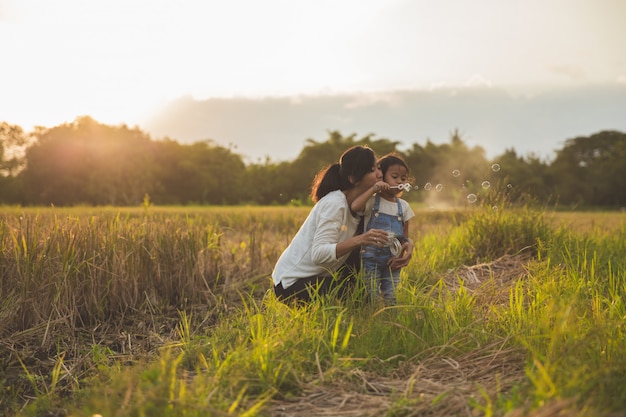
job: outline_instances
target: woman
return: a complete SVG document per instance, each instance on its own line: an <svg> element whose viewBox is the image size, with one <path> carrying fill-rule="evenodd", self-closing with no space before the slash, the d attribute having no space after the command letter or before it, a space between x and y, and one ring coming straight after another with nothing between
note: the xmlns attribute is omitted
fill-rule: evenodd
<svg viewBox="0 0 626 417"><path fill-rule="evenodd" d="M338 278L351 252L359 250L362 245L374 245L382 247L388 244L388 235L386 231L378 229L371 229L364 233L356 233L362 218L350 209L353 200L383 179L376 161L376 156L370 148L362 146L354 146L343 153L338 163L333 164L318 173L312 184L311 196L315 205L289 245L278 259L272 274L276 296L283 301L292 300L309 301L312 293L323 295L341 289L342 280ZM400 268L409 263L413 248L413 242L409 239L404 245L404 255L394 263L394 268Z"/></svg>

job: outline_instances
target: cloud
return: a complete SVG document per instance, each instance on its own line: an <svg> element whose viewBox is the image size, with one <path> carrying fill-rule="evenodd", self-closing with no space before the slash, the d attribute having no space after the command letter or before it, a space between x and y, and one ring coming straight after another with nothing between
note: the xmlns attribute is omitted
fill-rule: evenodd
<svg viewBox="0 0 626 417"><path fill-rule="evenodd" d="M493 83L489 80L484 77L480 74L474 74L465 82L465 86L473 88L478 87L489 87L487 88L493 87Z"/></svg>
<svg viewBox="0 0 626 417"><path fill-rule="evenodd" d="M352 96L352 100L345 104L345 109L355 109L363 107L367 107L372 106L378 104L383 104L394 107L400 105L400 97L392 92L381 92L379 93L370 93L356 94Z"/></svg>
<svg viewBox="0 0 626 417"><path fill-rule="evenodd" d="M578 66L568 65L552 65L547 69L552 73L560 76L564 76L569 78L575 81L584 81L588 78L585 72L582 68Z"/></svg>
<svg viewBox="0 0 626 417"><path fill-rule="evenodd" d="M458 129L469 146L482 146L489 157L494 157L508 148L513 148L521 155L531 153L543 157L549 157L569 138L596 133L603 130L626 131L626 82L616 88L615 84L600 86L559 89L530 96L513 96L499 87L445 88L430 90L399 90L383 94L359 94L300 96L297 101L286 97L261 100L239 99L220 99L194 100L189 98L173 101L143 125L155 137L167 136L186 143L210 137L220 144L236 143L247 161L269 155L275 160L284 160L296 157L308 137L324 141L329 130L337 130L346 135L355 134L359 136L371 133L400 142L404 147L416 143L424 144L427 139L435 143L447 142L453 130Z"/></svg>

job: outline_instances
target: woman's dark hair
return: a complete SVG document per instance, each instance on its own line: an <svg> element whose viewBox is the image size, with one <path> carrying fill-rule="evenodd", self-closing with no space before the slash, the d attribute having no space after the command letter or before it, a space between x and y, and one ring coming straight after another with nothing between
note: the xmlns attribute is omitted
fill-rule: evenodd
<svg viewBox="0 0 626 417"><path fill-rule="evenodd" d="M350 181L350 176L356 182L362 179L372 168L376 163L376 158L375 154L371 148L364 146L353 146L345 151L341 156L338 163L335 163L321 170L316 176L313 181L311 191L311 198L315 203L330 192L337 190L346 190L351 188L355 185Z"/></svg>
<svg viewBox="0 0 626 417"><path fill-rule="evenodd" d="M409 174L410 170L407 164L401 156L396 153L390 153L380 158L378 161L379 166L384 177L389 167L397 165L404 167Z"/></svg>

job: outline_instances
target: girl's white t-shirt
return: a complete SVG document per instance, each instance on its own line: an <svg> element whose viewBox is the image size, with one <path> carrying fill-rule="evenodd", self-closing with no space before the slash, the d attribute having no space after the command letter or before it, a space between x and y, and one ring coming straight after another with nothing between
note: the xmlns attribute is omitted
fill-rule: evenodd
<svg viewBox="0 0 626 417"><path fill-rule="evenodd" d="M297 279L318 276L330 275L338 270L344 264L349 254L336 258L336 245L355 235L359 222L359 218L352 215L344 193L340 189L329 193L317 202L296 234L279 258L272 273L274 285L282 284L283 288L289 288Z"/></svg>

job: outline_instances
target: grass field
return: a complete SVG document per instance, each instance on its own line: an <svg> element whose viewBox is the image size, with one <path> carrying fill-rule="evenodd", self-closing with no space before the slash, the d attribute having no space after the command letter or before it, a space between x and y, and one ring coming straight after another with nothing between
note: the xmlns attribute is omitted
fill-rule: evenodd
<svg viewBox="0 0 626 417"><path fill-rule="evenodd" d="M421 416L425 415L496 416L620 416L626 408L626 212L559 212L502 206L499 210L479 206L457 211L419 210L410 226L416 247L412 261L403 271L396 308L365 304L358 284L349 300L320 299L305 307L290 307L276 301L270 290L272 266L307 214L308 207L0 208L0 415L13 416Z"/></svg>

